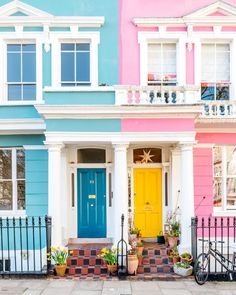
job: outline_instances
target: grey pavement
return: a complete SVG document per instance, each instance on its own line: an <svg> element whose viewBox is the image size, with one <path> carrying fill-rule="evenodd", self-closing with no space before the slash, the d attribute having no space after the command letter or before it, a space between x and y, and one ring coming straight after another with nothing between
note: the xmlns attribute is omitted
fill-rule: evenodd
<svg viewBox="0 0 236 295"><path fill-rule="evenodd" d="M236 282L207 282L204 286L199 286L192 280L166 281L89 281L63 280L24 279L24 280L11 279L0 279L0 294L23 295L144 295L172 295L217 295L236 295Z"/></svg>

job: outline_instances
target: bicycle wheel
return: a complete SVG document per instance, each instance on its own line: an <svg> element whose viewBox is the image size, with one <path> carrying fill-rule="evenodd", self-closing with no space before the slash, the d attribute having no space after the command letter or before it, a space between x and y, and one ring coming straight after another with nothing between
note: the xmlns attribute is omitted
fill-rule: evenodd
<svg viewBox="0 0 236 295"><path fill-rule="evenodd" d="M208 277L209 257L206 253L201 253L197 258L194 267L194 273L195 281L198 283L196 284L202 285L207 281Z"/></svg>

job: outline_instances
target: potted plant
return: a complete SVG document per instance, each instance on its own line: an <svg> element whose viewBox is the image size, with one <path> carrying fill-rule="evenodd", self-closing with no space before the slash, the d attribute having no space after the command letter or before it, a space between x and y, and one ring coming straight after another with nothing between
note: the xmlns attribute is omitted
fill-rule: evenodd
<svg viewBox="0 0 236 295"><path fill-rule="evenodd" d="M136 275L139 262L137 255L137 253L135 248L131 248L128 252L128 273L132 275Z"/></svg>
<svg viewBox="0 0 236 295"><path fill-rule="evenodd" d="M57 275L64 278L67 266L68 250L67 248L53 247L52 245L51 250L51 252L47 254L48 258L48 260L53 260L53 261L55 264L55 270ZM70 254L73 254L73 251L70 251Z"/></svg>
<svg viewBox="0 0 236 295"><path fill-rule="evenodd" d="M182 253L180 256L180 258L181 262L191 264L193 260L193 256L189 253L187 251L186 253Z"/></svg>
<svg viewBox="0 0 236 295"><path fill-rule="evenodd" d="M138 255L142 256L143 251L144 247L142 242L138 242L136 246L136 250Z"/></svg>
<svg viewBox="0 0 236 295"><path fill-rule="evenodd" d="M178 221L174 221L169 224L169 229L167 234L169 246L172 250L173 249L175 244L177 244L179 240L180 232L180 223Z"/></svg>
<svg viewBox="0 0 236 295"><path fill-rule="evenodd" d="M180 258L177 247L177 245L176 243L174 247L171 251L171 254L170 255L171 259L173 262L175 264L180 261Z"/></svg>
<svg viewBox="0 0 236 295"><path fill-rule="evenodd" d="M138 228L136 227L130 230L129 238L129 241L130 243L135 240L136 242L140 242L141 240L141 230Z"/></svg>
<svg viewBox="0 0 236 295"><path fill-rule="evenodd" d="M174 272L179 275L182 276L189 276L191 275L193 271L193 267L188 263L182 262L176 262L178 263L174 264Z"/></svg>
<svg viewBox="0 0 236 295"><path fill-rule="evenodd" d="M106 262L109 274L112 275L116 273L117 271L117 249L115 248L109 249L105 248L104 248L101 250L101 254L98 256L100 257Z"/></svg>

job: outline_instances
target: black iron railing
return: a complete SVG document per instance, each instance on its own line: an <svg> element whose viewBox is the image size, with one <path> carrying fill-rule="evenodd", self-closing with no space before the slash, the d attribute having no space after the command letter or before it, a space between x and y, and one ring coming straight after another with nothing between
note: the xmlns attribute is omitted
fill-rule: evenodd
<svg viewBox="0 0 236 295"><path fill-rule="evenodd" d="M50 261L47 260L47 253L50 252L51 242L51 218L47 216L43 217L9 218L0 217L0 275L9 274L47 274L50 266Z"/></svg>
<svg viewBox="0 0 236 295"><path fill-rule="evenodd" d="M199 218L195 217L196 218L192 218L191 226L192 230L192 251L194 262L198 255L203 252L207 252L208 247L208 243L202 240L212 241L216 242L213 247L217 250L229 260L232 260L234 252L236 252L236 217L203 217ZM215 275L224 275L225 271L223 267L217 260L210 256L210 263L209 270L210 274ZM225 243L216 243L222 241Z"/></svg>

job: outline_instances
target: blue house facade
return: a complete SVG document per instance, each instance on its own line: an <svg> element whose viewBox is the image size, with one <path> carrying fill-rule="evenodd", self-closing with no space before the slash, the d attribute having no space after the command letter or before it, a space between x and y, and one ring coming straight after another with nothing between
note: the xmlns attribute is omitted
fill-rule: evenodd
<svg viewBox="0 0 236 295"><path fill-rule="evenodd" d="M104 119L98 114L97 118L91 118L90 114L95 106L112 106L115 101L115 94L112 85L118 84L118 2L105 0L102 6L97 0L90 3L86 1L60 1L60 5L55 1L24 1L0 1L0 57L2 68L0 76L1 91L0 123L0 216L4 218L39 216L51 215L52 219L52 245L67 245L70 238L105 238L109 236L107 226L107 180L108 174L107 151L102 144L94 149L94 142L81 145L82 153L77 152L80 139L74 137L73 132L87 136L88 132L115 132L120 130L120 122L116 119ZM92 153L96 165L82 163L92 163L85 152ZM67 135L71 134L71 139L65 140L61 138L62 134ZM88 116L79 108L86 105ZM10 237L10 247L13 252L13 237ZM81 215L76 211L79 204ZM81 166L77 161L81 156ZM81 191L76 189L79 183ZM9 258L9 252L3 254ZM56 113L51 116L51 111ZM83 199L86 193L86 201Z"/></svg>

